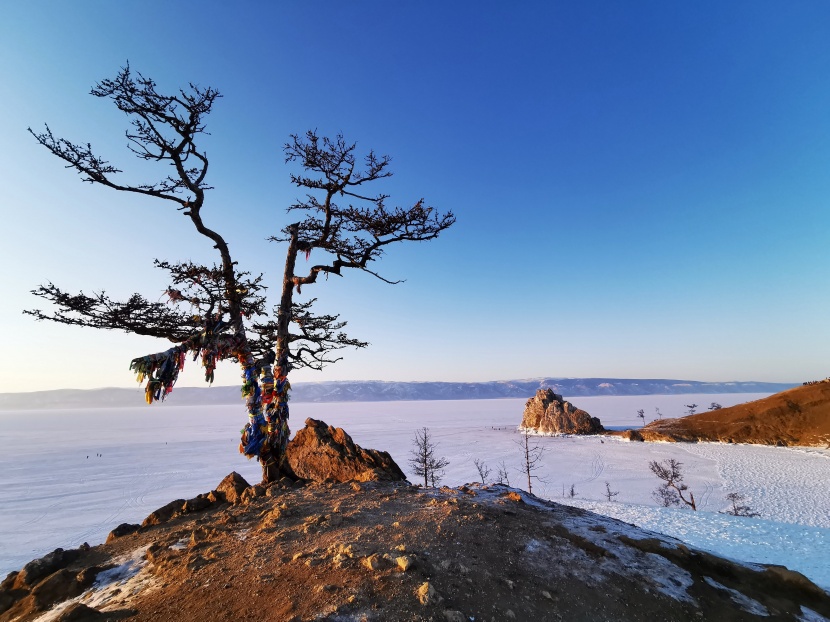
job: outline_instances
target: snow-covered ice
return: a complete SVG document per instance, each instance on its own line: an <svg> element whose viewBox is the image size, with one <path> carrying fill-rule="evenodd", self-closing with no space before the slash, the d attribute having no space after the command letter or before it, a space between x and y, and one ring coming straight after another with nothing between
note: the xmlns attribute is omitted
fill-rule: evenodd
<svg viewBox="0 0 830 622"><path fill-rule="evenodd" d="M100 543L119 522L140 522L147 514L175 498L189 498L213 488L232 469L252 482L259 480L259 465L237 454L238 434L246 418L243 406L175 407L175 394L160 406L112 409L0 412L0 576L55 548ZM782 564L801 572L827 589L830 584L830 450L713 444L635 443L597 437L532 437L545 451L533 490L536 495L590 509L687 541L691 545L737 560ZM474 459L484 460L493 473L503 460L513 486L527 488L527 481L518 471L521 461L517 434L525 399L497 400L292 404L292 428L299 428L307 416L344 428L361 446L387 450L406 472L415 429L429 427L437 444L437 454L450 460L443 483L455 485L478 480ZM698 403L702 409L715 400L725 406L762 397L754 394L575 397L571 402L600 418L606 427L637 427L637 409L645 409L647 422L659 409L664 417L681 416L685 404ZM683 463L686 483L695 494L700 511L656 507L651 495L658 482L648 469L648 461L674 458ZM756 519L719 514L729 506L724 496L734 490L746 496L745 502L762 516ZM605 501L606 481L619 494L613 502ZM574 486L576 497L563 497Z"/></svg>

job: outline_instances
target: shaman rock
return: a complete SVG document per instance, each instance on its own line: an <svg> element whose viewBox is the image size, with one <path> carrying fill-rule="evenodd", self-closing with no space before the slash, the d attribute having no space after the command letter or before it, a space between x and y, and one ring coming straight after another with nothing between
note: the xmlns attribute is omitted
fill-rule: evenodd
<svg viewBox="0 0 830 622"><path fill-rule="evenodd" d="M350 436L340 428L335 428L315 419L308 418L305 423L306 427L299 430L287 446L286 459L296 475L301 478L316 481L346 482L351 481L403 481L407 477L387 452L362 448L354 443Z"/></svg>
<svg viewBox="0 0 830 622"><path fill-rule="evenodd" d="M591 416L585 411L574 407L570 402L563 400L562 396L555 393L551 388L538 390L535 396L526 403L521 426L522 428L548 434L598 434L605 431L599 419Z"/></svg>

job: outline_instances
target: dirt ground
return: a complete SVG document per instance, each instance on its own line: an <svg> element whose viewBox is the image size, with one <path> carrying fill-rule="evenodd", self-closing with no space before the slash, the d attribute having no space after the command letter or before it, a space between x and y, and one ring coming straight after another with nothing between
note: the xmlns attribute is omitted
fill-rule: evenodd
<svg viewBox="0 0 830 622"><path fill-rule="evenodd" d="M766 620L795 620L804 614L803 606L830 618L830 597L803 577L780 568L749 567L691 550L678 542L605 517L548 502L505 487L468 485L457 489L422 490L405 482L277 485L253 490L240 504L212 503L208 508L184 514L84 551L63 570L67 576L104 568L93 587L43 614L28 595L0 615L0 620L128 620L136 622L237 620L300 621L463 621L748 620L764 615Z"/></svg>

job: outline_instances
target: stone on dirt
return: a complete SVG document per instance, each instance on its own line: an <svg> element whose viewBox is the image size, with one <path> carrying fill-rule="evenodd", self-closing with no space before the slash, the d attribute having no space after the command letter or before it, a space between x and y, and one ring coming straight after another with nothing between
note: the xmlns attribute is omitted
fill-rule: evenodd
<svg viewBox="0 0 830 622"><path fill-rule="evenodd" d="M305 428L298 430L295 436L288 445L286 455L290 467L298 477L319 482L380 481L402 481L407 478L400 468L391 457L388 452L362 448L354 443L351 437L341 428L335 428L315 419L307 418Z"/></svg>
<svg viewBox="0 0 830 622"><path fill-rule="evenodd" d="M95 609L81 603L73 603L62 612L55 622L95 622L109 620L109 616Z"/></svg>
<svg viewBox="0 0 830 622"><path fill-rule="evenodd" d="M110 543L117 538L125 536L137 531L142 527L138 524L121 523L107 535L106 543Z"/></svg>
<svg viewBox="0 0 830 622"><path fill-rule="evenodd" d="M186 503L184 499L177 499L159 508L146 517L140 527L147 527L164 523L168 521L181 511L182 506Z"/></svg>
<svg viewBox="0 0 830 622"><path fill-rule="evenodd" d="M234 471L225 477L216 488L215 493L218 498L228 503L235 504L241 502L244 491L251 486L241 475Z"/></svg>

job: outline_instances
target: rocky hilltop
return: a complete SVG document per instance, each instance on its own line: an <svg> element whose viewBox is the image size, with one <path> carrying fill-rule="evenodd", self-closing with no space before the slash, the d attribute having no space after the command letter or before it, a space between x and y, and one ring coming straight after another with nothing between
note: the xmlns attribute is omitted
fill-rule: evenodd
<svg viewBox="0 0 830 622"><path fill-rule="evenodd" d="M682 543L591 512L547 502L506 486L465 485L455 489L425 490L396 479L390 465L378 471L377 456L354 445L346 433L315 421L306 425L307 441L328 447L329 457L315 469L315 480L285 478L266 487L250 484L233 472L212 491L159 508L138 525L119 525L103 545L53 552L8 575L0 584L0 621L87 622L125 619L135 622L209 622L215 620L418 622L593 620L597 621L712 620L811 620L830 615L830 595L804 577L783 567L735 563L688 547ZM333 458L339 448L352 461L347 469ZM342 481L351 470L361 481ZM361 456L371 458L362 469Z"/></svg>
<svg viewBox="0 0 830 622"><path fill-rule="evenodd" d="M562 396L557 394L550 388L537 390L535 396L526 403L520 428L546 434L599 434L605 431L598 418L590 416L586 411L576 408L569 402L564 400Z"/></svg>
<svg viewBox="0 0 830 622"><path fill-rule="evenodd" d="M649 441L676 441L685 442L706 441L736 443L748 443L787 446L793 445L816 446L830 445L830 382L821 382L797 387L756 401L679 418L651 422L639 431L643 439Z"/></svg>

